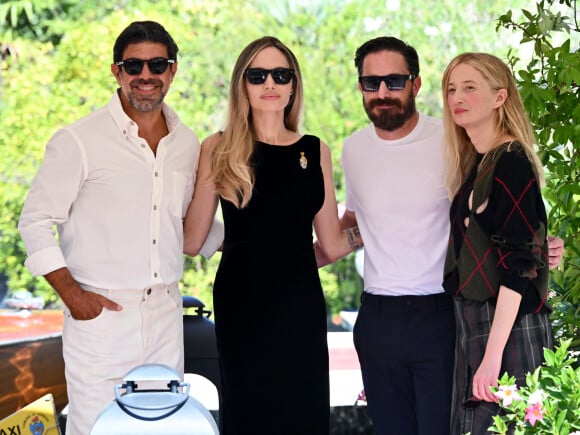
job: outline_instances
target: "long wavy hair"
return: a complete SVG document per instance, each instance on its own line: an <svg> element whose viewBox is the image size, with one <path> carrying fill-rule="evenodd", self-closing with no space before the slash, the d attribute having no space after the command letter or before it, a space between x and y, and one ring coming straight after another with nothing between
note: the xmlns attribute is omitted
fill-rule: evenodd
<svg viewBox="0 0 580 435"><path fill-rule="evenodd" d="M453 121L447 101L447 90L451 73L455 67L461 64L467 64L479 71L492 88L496 90L506 89L507 95L505 102L495 110L496 128L495 148L501 145L501 138L507 136L513 137L521 144L526 155L531 163L539 185L544 185L544 177L543 166L535 151L535 136L531 125L527 116L511 70L502 60L495 56L487 53L468 52L459 55L452 60L446 68L442 78L443 110L443 118L445 131L444 142L444 156L446 168L446 184L451 198L455 195L472 169L476 159L476 150L465 129L459 126ZM484 166L493 154L493 150L486 154L480 165Z"/></svg>
<svg viewBox="0 0 580 435"><path fill-rule="evenodd" d="M228 110L226 125L214 148L211 161L213 178L219 194L225 199L232 202L239 208L245 207L251 198L254 181L254 175L250 162L256 138L249 101L244 73L259 52L268 47L276 47L286 58L290 68L294 69L294 77L292 83L292 92L289 102L284 111L284 123L286 128L297 133L301 120L303 105L303 94L302 79L298 62L292 51L276 38L271 36L265 36L252 42L243 49L238 58L233 70L230 84Z"/></svg>

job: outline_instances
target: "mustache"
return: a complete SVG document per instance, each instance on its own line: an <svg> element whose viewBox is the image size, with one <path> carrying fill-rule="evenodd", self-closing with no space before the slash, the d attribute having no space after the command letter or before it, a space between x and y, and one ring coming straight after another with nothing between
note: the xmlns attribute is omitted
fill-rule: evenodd
<svg viewBox="0 0 580 435"><path fill-rule="evenodd" d="M144 79L140 78L142 79L136 79L131 81L130 84L131 86L142 85L153 85L157 86L162 87L163 83L161 80L152 78L148 79Z"/></svg>
<svg viewBox="0 0 580 435"><path fill-rule="evenodd" d="M376 107L380 105L391 105L400 109L402 109L402 105L400 101L395 99L387 98L377 98L368 102L368 106L370 109L374 109Z"/></svg>

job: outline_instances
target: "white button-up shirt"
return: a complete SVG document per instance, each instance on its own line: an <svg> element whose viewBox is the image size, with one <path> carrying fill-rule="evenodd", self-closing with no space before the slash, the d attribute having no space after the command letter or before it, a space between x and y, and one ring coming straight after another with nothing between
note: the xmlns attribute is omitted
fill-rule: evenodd
<svg viewBox="0 0 580 435"><path fill-rule="evenodd" d="M180 280L183 270L183 220L192 196L200 149L199 141L194 132L182 123L176 113L164 104L163 111L170 133L160 141L155 156L146 141L138 135L138 125L123 111L119 96L115 93L109 104L57 132L47 144L44 160L32 184L19 221L19 230L28 254L26 265L33 275L43 275L66 266L79 283L99 288L114 289L143 289L155 284L169 284ZM54 233L55 224L59 235L58 242Z"/></svg>

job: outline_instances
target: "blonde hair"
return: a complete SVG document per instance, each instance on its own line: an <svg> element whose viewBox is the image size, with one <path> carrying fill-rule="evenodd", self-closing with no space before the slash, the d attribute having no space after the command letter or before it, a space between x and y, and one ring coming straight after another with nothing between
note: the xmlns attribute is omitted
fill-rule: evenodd
<svg viewBox="0 0 580 435"><path fill-rule="evenodd" d="M286 128L297 133L301 119L303 104L303 91L301 75L297 59L290 49L275 37L265 36L252 42L243 49L238 58L233 70L230 84L228 110L226 125L214 148L211 161L213 178L219 194L225 199L232 202L239 208L245 207L251 198L254 181L254 174L250 165L250 161L256 139L246 86L246 81L244 73L259 52L268 47L276 47L286 58L290 68L294 69L294 77L292 83L292 94L284 112L284 123Z"/></svg>
<svg viewBox="0 0 580 435"><path fill-rule="evenodd" d="M446 169L446 184L451 198L455 195L465 180L475 163L476 151L474 146L464 128L457 125L452 119L447 100L447 92L451 71L460 64L466 64L474 68L481 73L484 78L494 90L505 89L507 93L505 102L495 111L497 131L495 147L501 145L500 141L502 137L508 136L513 138L520 143L534 170L539 186L544 185L544 177L543 166L534 149L535 137L532 127L527 116L511 70L502 60L492 54L468 52L458 55L449 64L445 70L442 79L444 138L444 157ZM485 165L485 157L481 164ZM485 156L493 154L488 152Z"/></svg>

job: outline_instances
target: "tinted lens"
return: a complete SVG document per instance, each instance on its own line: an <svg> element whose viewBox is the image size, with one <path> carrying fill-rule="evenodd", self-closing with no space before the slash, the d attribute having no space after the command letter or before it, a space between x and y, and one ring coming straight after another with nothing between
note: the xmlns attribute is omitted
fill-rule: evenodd
<svg viewBox="0 0 580 435"><path fill-rule="evenodd" d="M169 59L161 58L154 58L149 60L133 59L128 59L117 63L117 65L122 66L125 70L127 74L132 75L136 75L141 73L143 68L144 63L147 62L150 72L154 74L160 74L164 73L167 69L169 63L174 63L174 61Z"/></svg>
<svg viewBox="0 0 580 435"><path fill-rule="evenodd" d="M408 76L400 75L392 75L386 77L386 84L389 90L400 90L404 89Z"/></svg>
<svg viewBox="0 0 580 435"><path fill-rule="evenodd" d="M407 80L415 78L413 75L392 74L385 76L363 76L359 77L359 81L363 90L370 92L375 92L379 90L381 82L385 82L386 85L389 90L404 90Z"/></svg>
<svg viewBox="0 0 580 435"><path fill-rule="evenodd" d="M264 69L256 68L250 68L246 70L245 74L249 83L253 84L255 85L264 83L268 74L269 71Z"/></svg>
<svg viewBox="0 0 580 435"><path fill-rule="evenodd" d="M292 79L294 71L292 69L286 68L276 68L271 72L273 79L276 84L288 84Z"/></svg>
<svg viewBox="0 0 580 435"><path fill-rule="evenodd" d="M148 66L150 71L154 74L161 74L165 72L167 68L169 63L168 59L160 58L156 58L158 59L152 59L148 61Z"/></svg>
<svg viewBox="0 0 580 435"><path fill-rule="evenodd" d="M127 74L132 75L136 75L141 73L144 64L144 60L130 59L126 60L121 63L122 66L125 70Z"/></svg>
<svg viewBox="0 0 580 435"><path fill-rule="evenodd" d="M271 74L273 79L276 84L280 84L284 85L289 83L291 81L294 74L294 70L289 68L278 68L271 70L264 69L260 68L248 68L245 73L248 82L255 85L262 84L266 81L268 74Z"/></svg>
<svg viewBox="0 0 580 435"><path fill-rule="evenodd" d="M380 87L381 79L380 77L372 76L367 76L365 77L361 77L360 76L359 81L363 90L366 91L374 92L378 91L379 87Z"/></svg>

